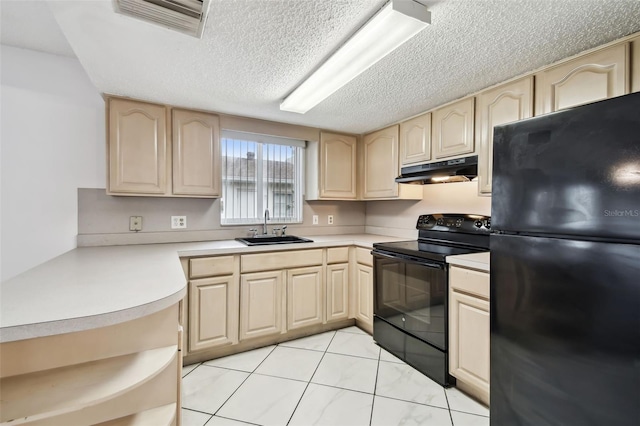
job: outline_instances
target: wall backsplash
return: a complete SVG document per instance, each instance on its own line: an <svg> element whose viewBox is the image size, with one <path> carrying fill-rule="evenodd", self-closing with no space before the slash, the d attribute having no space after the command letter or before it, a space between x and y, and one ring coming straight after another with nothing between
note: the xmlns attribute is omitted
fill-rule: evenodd
<svg viewBox="0 0 640 426"><path fill-rule="evenodd" d="M411 238L417 238L417 232L415 228L417 217L422 214L439 213L463 213L491 215L491 197L477 196L477 182L467 182L463 183L435 184L423 185L423 201L376 201L368 202L366 206L366 233Z"/></svg>
<svg viewBox="0 0 640 426"><path fill-rule="evenodd" d="M216 199L139 197L107 196L105 189L91 189L79 188L78 193L78 246L163 243L173 242L202 241L228 239L248 235L248 229L253 226L220 226L220 201ZM312 201L304 203L303 212L304 223L288 225L288 234L305 236L335 234L363 233L365 228L365 203L349 201ZM170 226L171 215L187 216L187 230L173 230ZM143 216L143 230L139 232L129 231L129 216ZM319 215L319 225L312 225L312 215ZM334 225L327 225L327 218L330 214L334 216ZM275 224L269 222L268 227L270 231Z"/></svg>

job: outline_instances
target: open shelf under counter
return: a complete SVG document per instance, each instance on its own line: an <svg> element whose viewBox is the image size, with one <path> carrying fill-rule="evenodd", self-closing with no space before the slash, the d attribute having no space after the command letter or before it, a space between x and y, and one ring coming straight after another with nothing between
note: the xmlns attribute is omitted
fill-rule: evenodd
<svg viewBox="0 0 640 426"><path fill-rule="evenodd" d="M0 383L2 390L2 399L0 407L0 421L13 425L30 424L56 418L107 402L124 394L154 378L175 362L178 351L177 345L168 346L76 365L3 378Z"/></svg>

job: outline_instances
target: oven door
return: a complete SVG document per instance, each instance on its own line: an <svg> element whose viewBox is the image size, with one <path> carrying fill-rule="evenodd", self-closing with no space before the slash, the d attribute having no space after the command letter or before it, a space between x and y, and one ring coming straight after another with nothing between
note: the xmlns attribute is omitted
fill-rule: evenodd
<svg viewBox="0 0 640 426"><path fill-rule="evenodd" d="M447 272L445 264L400 254L376 250L372 252L374 259L374 314L379 318L405 332L444 351L447 351Z"/></svg>

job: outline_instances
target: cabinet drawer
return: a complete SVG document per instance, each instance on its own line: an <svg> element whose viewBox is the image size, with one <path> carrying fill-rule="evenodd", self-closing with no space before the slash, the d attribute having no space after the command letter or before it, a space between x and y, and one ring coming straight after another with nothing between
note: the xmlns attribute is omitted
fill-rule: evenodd
<svg viewBox="0 0 640 426"><path fill-rule="evenodd" d="M262 253L241 255L241 273L294 268L308 266L322 265L322 249L316 249L314 250L284 251L273 253Z"/></svg>
<svg viewBox="0 0 640 426"><path fill-rule="evenodd" d="M233 274L234 265L233 256L221 256L217 257L197 258L190 259L190 278L194 278Z"/></svg>
<svg viewBox="0 0 640 426"><path fill-rule="evenodd" d="M452 266L450 270L450 284L451 288L457 290L476 295L484 298L489 299L490 277L488 273Z"/></svg>
<svg viewBox="0 0 640 426"><path fill-rule="evenodd" d="M344 263L348 262L349 258L349 247L340 247L338 248L331 248L327 249L327 263L329 264L340 263Z"/></svg>
<svg viewBox="0 0 640 426"><path fill-rule="evenodd" d="M371 266L373 266L373 258L371 254L371 250L360 247L356 247L356 259L357 263L366 265Z"/></svg>

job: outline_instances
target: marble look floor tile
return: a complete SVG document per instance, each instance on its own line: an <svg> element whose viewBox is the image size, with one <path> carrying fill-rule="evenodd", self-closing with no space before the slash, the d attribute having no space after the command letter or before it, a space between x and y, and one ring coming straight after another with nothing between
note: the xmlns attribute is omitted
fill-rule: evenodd
<svg viewBox="0 0 640 426"><path fill-rule="evenodd" d="M311 378L324 354L323 352L314 351L303 349L284 347L279 347L275 348L255 371L255 373L274 376L291 379L307 381L308 382Z"/></svg>
<svg viewBox="0 0 640 426"><path fill-rule="evenodd" d="M445 390L449 405L451 410L484 416L490 416L489 408L455 388L452 387Z"/></svg>
<svg viewBox="0 0 640 426"><path fill-rule="evenodd" d="M374 391L376 379L377 361L373 360L336 354L326 353L312 379L311 382L330 386L370 393Z"/></svg>
<svg viewBox="0 0 640 426"><path fill-rule="evenodd" d="M370 419L373 401L373 395L341 389L319 385L311 383L307 388L288 426L331 425L368 426Z"/></svg>
<svg viewBox="0 0 640 426"><path fill-rule="evenodd" d="M276 346L269 346L257 349L232 355L205 362L204 365L213 366L231 369L249 372L253 372L260 364L271 352Z"/></svg>
<svg viewBox="0 0 640 426"><path fill-rule="evenodd" d="M452 426L451 419L448 410L419 404L376 396L374 402L372 417L371 422L371 426L387 426L391 425L416 426Z"/></svg>
<svg viewBox="0 0 640 426"><path fill-rule="evenodd" d="M335 334L335 331L331 331L329 332L323 333L290 341L284 342L279 344L279 346L291 347L296 348L313 350L325 352Z"/></svg>
<svg viewBox="0 0 640 426"><path fill-rule="evenodd" d="M252 374L216 414L222 417L253 423L265 425L286 425L294 411L308 383L273 377Z"/></svg>
<svg viewBox="0 0 640 426"><path fill-rule="evenodd" d="M337 332L326 352L363 357L364 358L377 359L379 358L380 348L373 340L371 336L362 334L348 333Z"/></svg>
<svg viewBox="0 0 640 426"><path fill-rule="evenodd" d="M249 375L248 373L214 367L204 366L200 366L184 378L182 382L183 395L182 402L183 407L207 413L214 414L222 405L238 388Z"/></svg>
<svg viewBox="0 0 640 426"><path fill-rule="evenodd" d="M182 426L203 426L211 419L212 415L189 410L183 408L181 411L182 419Z"/></svg>
<svg viewBox="0 0 640 426"><path fill-rule="evenodd" d="M459 412L451 410L451 415L453 422L453 426L490 426L490 418L488 417L481 416Z"/></svg>
<svg viewBox="0 0 640 426"><path fill-rule="evenodd" d="M182 371L182 376L183 378L192 371L200 365L200 363L194 363L196 364L186 365L188 366L183 366Z"/></svg>
<svg viewBox="0 0 640 426"><path fill-rule="evenodd" d="M365 331L361 329L356 326L352 326L348 327L337 330L339 332L349 333L358 334L369 335Z"/></svg>
<svg viewBox="0 0 640 426"><path fill-rule="evenodd" d="M408 365L381 361L379 364L377 382L375 391L376 395L384 396L397 399L440 407L449 409L443 387Z"/></svg>
<svg viewBox="0 0 640 426"><path fill-rule="evenodd" d="M233 420L217 416L213 416L206 425L207 426L241 426L252 425L252 423L247 423L235 420Z"/></svg>
<svg viewBox="0 0 640 426"><path fill-rule="evenodd" d="M389 362L398 363L404 364L404 361L389 352L382 348L381 349L380 356L380 360Z"/></svg>

